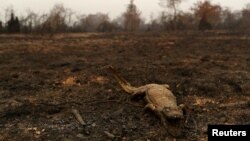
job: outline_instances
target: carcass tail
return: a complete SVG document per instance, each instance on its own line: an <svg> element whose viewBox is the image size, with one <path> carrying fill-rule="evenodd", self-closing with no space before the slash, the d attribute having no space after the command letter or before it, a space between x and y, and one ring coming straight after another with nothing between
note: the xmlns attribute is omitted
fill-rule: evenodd
<svg viewBox="0 0 250 141"><path fill-rule="evenodd" d="M127 82L124 78L120 76L118 72L111 66L108 67L108 68L110 72L111 72L117 81L124 91L130 94L134 93L134 92L136 88L130 85L131 84Z"/></svg>

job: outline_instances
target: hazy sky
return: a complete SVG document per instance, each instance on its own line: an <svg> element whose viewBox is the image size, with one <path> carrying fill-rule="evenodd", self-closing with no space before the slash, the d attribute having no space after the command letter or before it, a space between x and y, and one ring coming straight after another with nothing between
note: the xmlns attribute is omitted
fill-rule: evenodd
<svg viewBox="0 0 250 141"><path fill-rule="evenodd" d="M0 18L3 18L4 16L3 12L7 7L12 6L15 10L18 16L24 13L29 9L39 13L43 13L47 12L52 8L54 4L58 3L62 3L65 7L73 9L76 13L83 14L95 13L100 12L108 14L111 18L115 18L121 14L126 9L126 5L128 4L130 0L0 0ZM135 4L137 5L139 9L142 13L143 14L141 15L147 19L149 19L150 15L152 15L157 16L162 9L159 5L159 0L135 0ZM212 2L213 3L222 5L224 7L228 7L234 10L239 10L243 8L247 3L250 3L250 0L211 0ZM191 6L199 0L184 0L182 4L180 5L180 9L185 11L190 9Z"/></svg>

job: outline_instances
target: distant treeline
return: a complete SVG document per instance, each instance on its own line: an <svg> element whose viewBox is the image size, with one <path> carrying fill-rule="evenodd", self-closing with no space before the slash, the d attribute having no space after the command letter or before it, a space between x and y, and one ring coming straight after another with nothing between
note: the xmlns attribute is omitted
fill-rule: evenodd
<svg viewBox="0 0 250 141"><path fill-rule="evenodd" d="M182 1L183 0L160 0L160 6L164 8L162 13L155 17L152 15L149 22L145 22L141 16L141 12L134 3L133 0L131 0L127 7L121 15L121 16L115 19L110 19L108 14L101 13L85 15L78 15L70 9L66 8L61 4L56 4L49 13L40 14L30 11L25 14L25 15L17 17L13 9L6 9L4 14L8 16L5 17L5 22L0 21L0 33L35 33L39 34L46 33L54 34L55 33L78 32L137 32L158 31L156 32L165 31L188 30L231 30L250 31L250 4L246 5L241 11L232 11L228 8L223 8L219 5L213 4L208 0L196 2L191 9L191 12L184 12L177 8Z"/></svg>

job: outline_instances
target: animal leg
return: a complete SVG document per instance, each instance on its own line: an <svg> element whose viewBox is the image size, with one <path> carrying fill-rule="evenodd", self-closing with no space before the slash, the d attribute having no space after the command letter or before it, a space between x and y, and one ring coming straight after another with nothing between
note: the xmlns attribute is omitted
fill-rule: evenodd
<svg viewBox="0 0 250 141"><path fill-rule="evenodd" d="M142 86L143 87L136 88L134 89L132 95L132 99L138 99L136 100L142 99L145 95L146 88Z"/></svg>
<svg viewBox="0 0 250 141"><path fill-rule="evenodd" d="M151 111L156 111L156 107L152 104L151 103L147 104L144 108L144 110L149 109L153 110Z"/></svg>
<svg viewBox="0 0 250 141"><path fill-rule="evenodd" d="M192 111L192 109L186 105L184 104L180 104L179 106L182 110L184 114L185 123L187 123L188 122L190 118L190 114Z"/></svg>
<svg viewBox="0 0 250 141"><path fill-rule="evenodd" d="M156 106L150 103L148 104L144 107L144 111L146 109L150 109L155 112L156 115L160 118L162 123L165 128L167 127L165 116L160 112L155 109L157 109Z"/></svg>
<svg viewBox="0 0 250 141"><path fill-rule="evenodd" d="M179 106L182 110L188 107L185 106L187 105L182 104L179 105Z"/></svg>
<svg viewBox="0 0 250 141"><path fill-rule="evenodd" d="M163 84L161 85L168 89L170 89L170 86L167 84Z"/></svg>
<svg viewBox="0 0 250 141"><path fill-rule="evenodd" d="M160 118L163 125L166 127L166 120L164 115L158 111L156 110L156 106L154 106L154 105L150 103L148 104L144 107L144 109L148 109L148 108L155 112Z"/></svg>
<svg viewBox="0 0 250 141"><path fill-rule="evenodd" d="M140 87L135 89L133 93L132 94L133 96L138 95L144 94L147 90L148 88L146 86L142 86Z"/></svg>
<svg viewBox="0 0 250 141"><path fill-rule="evenodd" d="M162 113L158 112L157 113L158 117L159 116L164 127L167 128L166 119L165 117Z"/></svg>
<svg viewBox="0 0 250 141"><path fill-rule="evenodd" d="M165 128L167 128L166 120L164 116L161 114L161 121Z"/></svg>

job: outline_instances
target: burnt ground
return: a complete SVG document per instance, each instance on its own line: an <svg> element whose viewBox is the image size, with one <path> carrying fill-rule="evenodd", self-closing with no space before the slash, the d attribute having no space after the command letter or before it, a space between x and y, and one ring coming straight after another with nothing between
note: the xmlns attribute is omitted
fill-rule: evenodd
<svg viewBox="0 0 250 141"><path fill-rule="evenodd" d="M139 34L75 34L57 35L51 38L44 36L18 35L0 35L0 140L52 140L75 141L79 140L90 141L117 140L132 141L160 141L169 139L186 140L207 140L207 124L250 124L250 36L245 34L212 33L186 33L164 34L151 33ZM165 83L169 84L179 103L184 103L189 107L186 113L186 120L181 127L182 134L178 137L172 137L162 125L158 117L151 112L142 110L145 104L143 99L131 99L130 95L124 93L106 69L106 65L113 65L134 87L150 83ZM72 109L77 109L87 125L81 126L72 113ZM107 136L107 132L112 134ZM114 134L115 138L111 139Z"/></svg>

